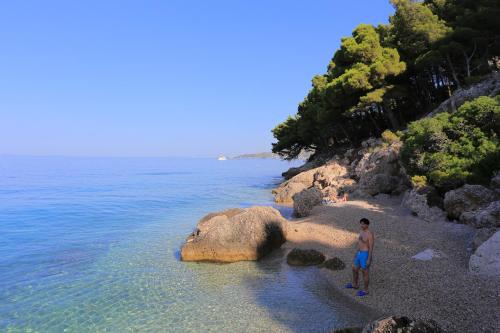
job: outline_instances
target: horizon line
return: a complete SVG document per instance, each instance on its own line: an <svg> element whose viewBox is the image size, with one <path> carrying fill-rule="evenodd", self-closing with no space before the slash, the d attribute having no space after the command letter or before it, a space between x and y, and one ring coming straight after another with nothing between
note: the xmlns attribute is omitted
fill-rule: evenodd
<svg viewBox="0 0 500 333"><path fill-rule="evenodd" d="M261 154L259 153L243 153L232 155L226 155L222 154L214 155L207 156L207 155L200 156L186 155L77 155L55 154L22 154L4 153L0 153L0 158L5 157L31 157L42 158L46 157L61 158L170 158L205 159L216 159L222 155L227 157L230 159L238 156L252 154Z"/></svg>

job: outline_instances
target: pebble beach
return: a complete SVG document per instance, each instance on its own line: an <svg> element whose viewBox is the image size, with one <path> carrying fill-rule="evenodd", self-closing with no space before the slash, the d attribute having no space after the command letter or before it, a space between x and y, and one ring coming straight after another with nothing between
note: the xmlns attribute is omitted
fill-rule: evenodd
<svg viewBox="0 0 500 333"><path fill-rule="evenodd" d="M500 332L500 279L477 276L468 272L468 262L475 230L468 226L445 221L429 223L411 215L409 211L401 207L398 199L381 198L367 201L355 201L315 207L309 217L292 220L287 242L283 245L285 249L299 248L320 250L329 258L338 257L346 263L346 269L338 271L320 270L327 283L343 296L381 315L402 315L434 320L448 332ZM363 297L357 297L352 289L345 289L344 285L352 280L351 266L359 230L359 220L362 216L371 220L370 229L375 233L375 241L373 261L370 271L370 295ZM364 286L360 276L360 287ZM412 257L423 257L419 260Z"/></svg>

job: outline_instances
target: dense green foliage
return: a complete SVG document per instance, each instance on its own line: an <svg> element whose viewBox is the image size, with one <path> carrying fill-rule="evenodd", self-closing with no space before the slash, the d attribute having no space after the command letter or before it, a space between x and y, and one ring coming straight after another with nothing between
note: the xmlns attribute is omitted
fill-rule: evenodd
<svg viewBox="0 0 500 333"><path fill-rule="evenodd" d="M389 24L376 27L364 24L359 25L350 36L342 39L340 49L336 51L328 66L325 74L315 76L312 80L312 88L298 108L297 114L275 127L272 132L277 141L273 145L273 151L288 159L295 158L302 149L312 148L319 152L327 151L333 147L346 144L356 144L370 136L379 136L387 129L397 130L403 128L410 122L417 119L446 98L456 89L472 82L478 77L500 69L500 0L427 0L423 1L391 0L396 12L389 19Z"/></svg>
<svg viewBox="0 0 500 333"><path fill-rule="evenodd" d="M409 174L413 176L414 182L426 182L443 192L460 186L467 181L475 183L488 183L494 171L500 169L500 95L495 99L483 96L465 104L454 113L442 113L430 118L425 118L409 124L408 129L402 138L404 142L401 152L401 158L406 167Z"/></svg>

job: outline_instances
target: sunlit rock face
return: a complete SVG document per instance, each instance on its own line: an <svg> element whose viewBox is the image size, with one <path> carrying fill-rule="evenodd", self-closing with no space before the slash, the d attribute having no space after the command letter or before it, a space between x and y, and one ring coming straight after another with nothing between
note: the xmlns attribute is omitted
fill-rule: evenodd
<svg viewBox="0 0 500 333"><path fill-rule="evenodd" d="M314 187L321 191L325 194L334 190L335 193L342 188L353 183L353 180L348 178L348 170L346 166L336 161L331 161L320 167L305 171L300 173L286 181L277 188L272 191L275 196L275 201L278 203L293 204L293 196L309 188Z"/></svg>

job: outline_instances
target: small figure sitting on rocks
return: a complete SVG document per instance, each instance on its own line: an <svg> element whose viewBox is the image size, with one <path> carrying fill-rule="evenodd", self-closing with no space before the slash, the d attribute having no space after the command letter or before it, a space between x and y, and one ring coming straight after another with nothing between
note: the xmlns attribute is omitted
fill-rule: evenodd
<svg viewBox="0 0 500 333"><path fill-rule="evenodd" d="M336 193L332 192L329 192L324 198L322 201L322 204L325 205L331 205L336 203L338 199Z"/></svg>
<svg viewBox="0 0 500 333"><path fill-rule="evenodd" d="M337 196L335 193L332 193L328 195L322 200L322 204L325 205L332 205L338 202L347 202L348 200L348 195L347 193L343 193L343 194Z"/></svg>

